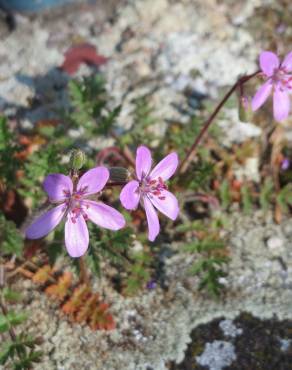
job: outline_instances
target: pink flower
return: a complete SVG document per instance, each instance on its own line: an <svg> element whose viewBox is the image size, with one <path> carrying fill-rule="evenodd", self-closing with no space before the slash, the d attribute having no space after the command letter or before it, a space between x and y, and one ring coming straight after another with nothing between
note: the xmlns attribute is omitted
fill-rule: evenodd
<svg viewBox="0 0 292 370"><path fill-rule="evenodd" d="M88 219L101 227L112 230L117 230L125 226L125 220L121 213L113 208L102 203L86 199L90 196L102 190L109 178L109 171L104 167L96 167L86 172L79 180L75 188L70 177L60 174L51 174L46 177L43 186L49 197L50 202L58 205L42 215L26 229L26 237L29 239L37 239L46 235L50 232L66 217L65 230L65 244L68 252L71 257L79 257L85 254L89 243L89 235L86 223Z"/></svg>
<svg viewBox="0 0 292 370"><path fill-rule="evenodd" d="M266 79L265 83L259 88L252 101L252 109L255 111L262 106L269 96L273 91L273 112L275 120L282 121L288 117L290 108L290 103L289 94L292 90L292 52L287 54L282 63L280 63L278 56L272 52L268 51L263 51L260 55L259 60L261 69Z"/></svg>
<svg viewBox="0 0 292 370"><path fill-rule="evenodd" d="M168 155L151 170L152 160L150 151L146 146L141 146L137 149L136 160L136 174L137 180L130 181L122 190L120 196L121 203L126 209L131 210L136 208L141 201L144 206L149 230L148 235L149 241L154 241L160 230L159 220L155 208L174 221L177 218L179 210L177 198L172 193L167 190L167 185L163 182L167 180L174 174L178 165L178 157L176 153L172 153Z"/></svg>

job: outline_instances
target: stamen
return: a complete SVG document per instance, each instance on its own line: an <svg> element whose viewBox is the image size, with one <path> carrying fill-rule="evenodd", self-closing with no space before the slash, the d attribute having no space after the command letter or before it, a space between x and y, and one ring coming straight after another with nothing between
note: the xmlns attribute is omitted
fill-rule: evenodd
<svg viewBox="0 0 292 370"><path fill-rule="evenodd" d="M159 177L156 179L152 179L148 177L144 179L140 182L140 184L139 191L144 194L146 194L151 198L154 196L158 197L161 200L165 200L166 198L167 197L163 196L163 191L168 188L167 187L162 178L163 177Z"/></svg>

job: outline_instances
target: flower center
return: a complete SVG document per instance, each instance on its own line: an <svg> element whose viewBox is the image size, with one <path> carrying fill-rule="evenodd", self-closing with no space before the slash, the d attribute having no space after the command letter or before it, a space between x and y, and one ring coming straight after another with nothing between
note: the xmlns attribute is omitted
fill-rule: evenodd
<svg viewBox="0 0 292 370"><path fill-rule="evenodd" d="M66 201L66 203L71 219L72 223L76 223L76 221L79 216L83 216L86 222L88 220L88 216L86 212L86 211L89 207L89 205L88 204L84 204L84 195L82 191L77 191L70 195Z"/></svg>
<svg viewBox="0 0 292 370"><path fill-rule="evenodd" d="M151 196L149 197L156 196L161 200L165 200L165 196L163 195L163 191L167 189L167 186L163 181L161 177L158 177L158 179L151 179L150 177L146 177L142 179L140 183L140 190L141 194Z"/></svg>
<svg viewBox="0 0 292 370"><path fill-rule="evenodd" d="M291 89L292 87L292 76L282 67L275 69L273 76L272 74L272 82L279 85L281 89Z"/></svg>

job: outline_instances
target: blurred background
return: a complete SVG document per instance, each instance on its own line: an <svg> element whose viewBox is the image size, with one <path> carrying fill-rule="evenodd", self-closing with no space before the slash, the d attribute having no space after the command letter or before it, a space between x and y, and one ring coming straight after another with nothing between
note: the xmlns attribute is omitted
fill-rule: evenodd
<svg viewBox="0 0 292 370"><path fill-rule="evenodd" d="M29 309L32 313L27 325L28 330L35 327L44 340L41 347L44 354L36 369L173 370L210 369L291 370L292 236L291 216L292 202L292 140L291 117L279 126L273 121L271 100L256 114L239 110L238 94L234 94L221 112L184 179L173 180L173 186L181 202L181 216L175 224L162 221L162 235L156 244L149 244L145 235L145 217L138 211L132 215L131 228L111 242L119 248L130 240L129 247L134 268L124 259L120 265L101 259L102 277L95 271L94 256L88 255L95 289L109 303L114 319L104 331L92 331L85 325L71 322L59 313L60 303L53 302L29 279L11 280L25 297L17 308ZM0 112L15 138L3 131L0 149L8 153L7 164L12 156L5 146L8 139L13 141L11 154L16 151L20 171L13 166L6 171L12 178L0 189L2 218L0 224L0 232L4 234L7 219L13 222L16 231L45 198L40 184L48 172L63 172L68 162L68 146L80 147L88 156L88 167L100 163L125 165L129 147L133 152L142 143L151 146L157 159L176 149L181 159L216 104L240 76L258 70L258 56L262 50L270 50L282 56L292 50L292 1L285 0L0 0ZM63 251L63 234L57 232L42 245L25 244L26 258L40 257L38 268L48 261L46 253L57 246ZM91 252L107 246L108 234L92 234ZM261 78L249 81L244 91L248 103L261 82ZM59 270L72 264L63 252ZM105 192L104 197L117 203L118 193ZM1 163L2 176L7 167Z"/></svg>

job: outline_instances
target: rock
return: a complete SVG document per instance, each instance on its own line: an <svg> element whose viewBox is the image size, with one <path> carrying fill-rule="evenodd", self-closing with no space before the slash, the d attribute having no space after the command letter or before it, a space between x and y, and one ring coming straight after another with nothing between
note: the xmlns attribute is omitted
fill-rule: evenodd
<svg viewBox="0 0 292 370"><path fill-rule="evenodd" d="M267 240L267 246L271 253L275 256L281 256L284 252L285 250L284 241L281 237L275 236L273 236Z"/></svg>
<svg viewBox="0 0 292 370"><path fill-rule="evenodd" d="M283 339L279 338L280 343L280 347L281 351L286 352L289 348L291 344L292 340L290 339Z"/></svg>
<svg viewBox="0 0 292 370"><path fill-rule="evenodd" d="M206 366L211 370L221 370L225 367L231 365L234 360L236 360L235 348L233 344L229 342L216 340L211 343L207 343L204 351L201 355L196 357L196 361L201 365Z"/></svg>
<svg viewBox="0 0 292 370"><path fill-rule="evenodd" d="M219 325L223 332L225 336L234 338L239 335L242 334L242 330L241 328L237 328L231 320L230 320L227 319L220 322Z"/></svg>

